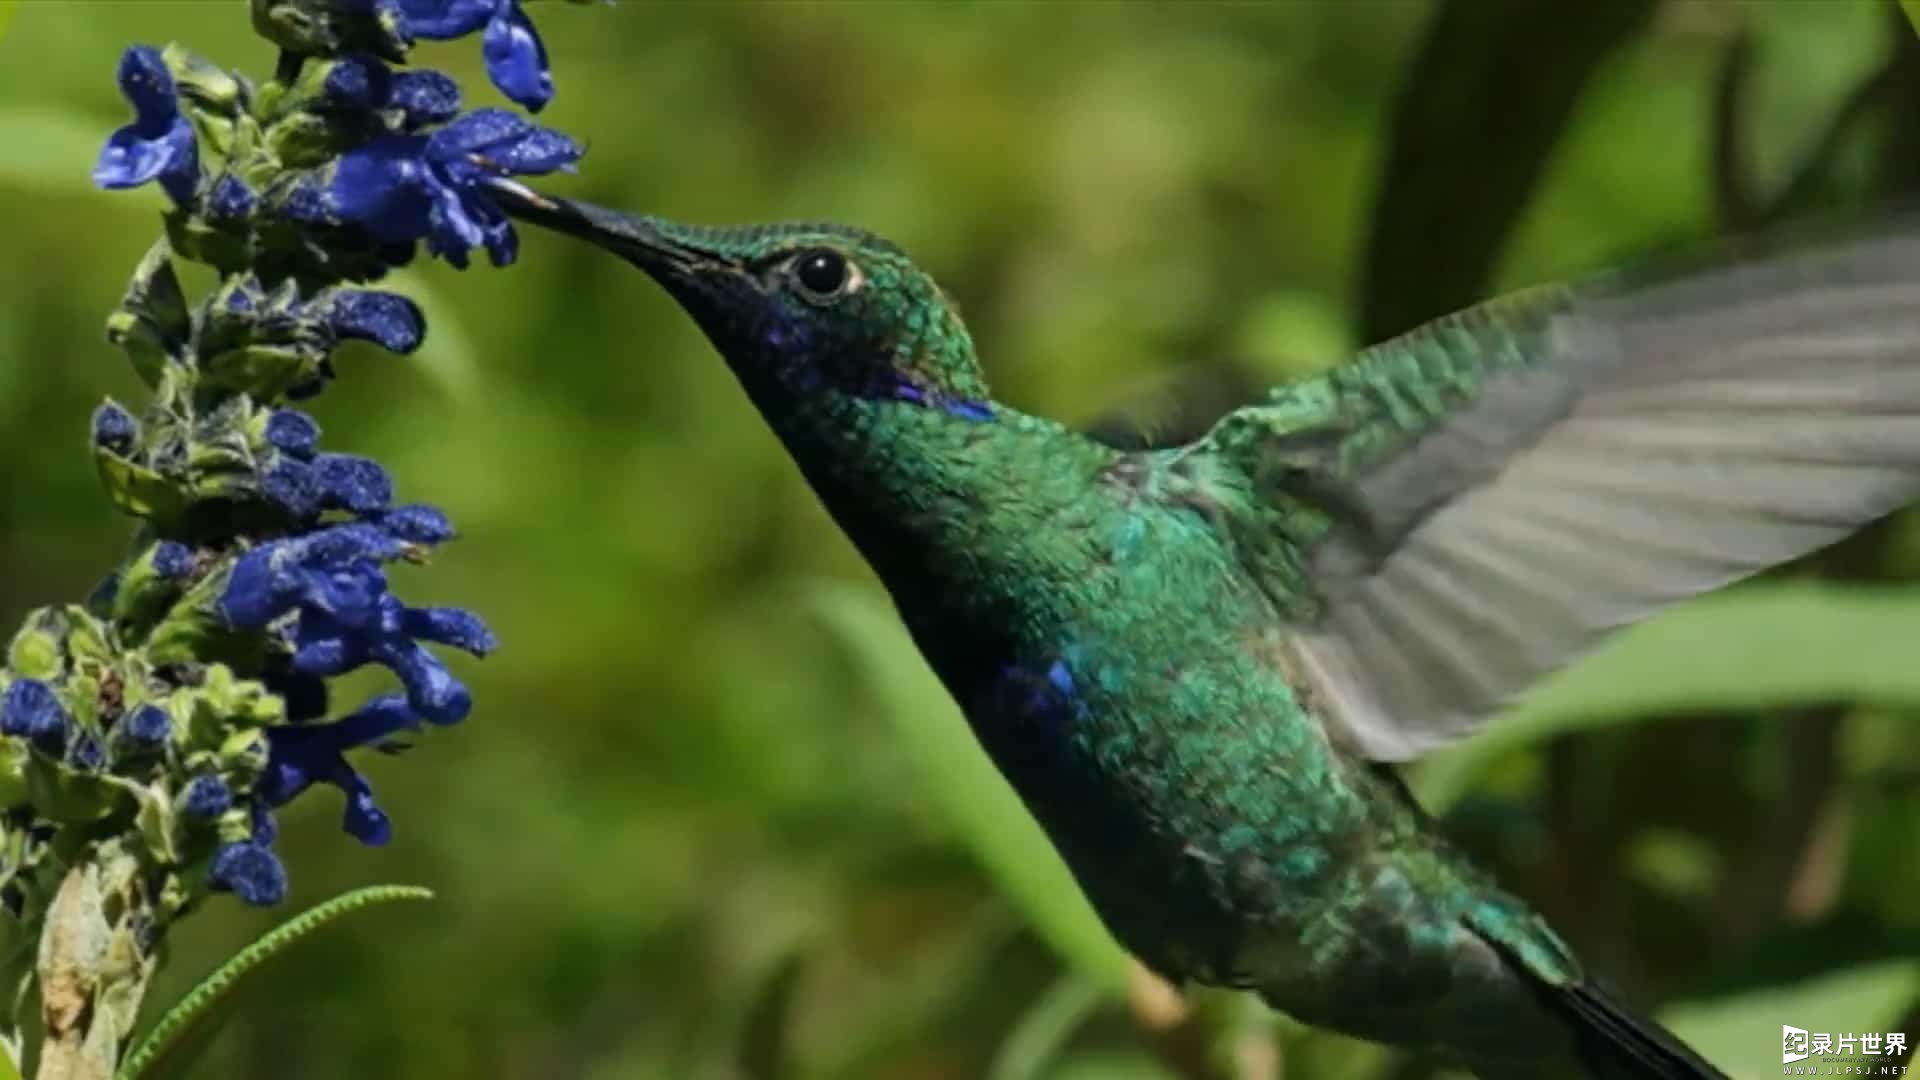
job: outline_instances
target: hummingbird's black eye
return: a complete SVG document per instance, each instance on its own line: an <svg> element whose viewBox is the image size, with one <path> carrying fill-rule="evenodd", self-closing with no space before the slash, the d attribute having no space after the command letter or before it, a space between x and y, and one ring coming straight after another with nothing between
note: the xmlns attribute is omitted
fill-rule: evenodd
<svg viewBox="0 0 1920 1080"><path fill-rule="evenodd" d="M795 261L793 273L801 288L818 299L829 299L839 294L847 285L850 279L850 269L845 257L827 247L803 252Z"/></svg>

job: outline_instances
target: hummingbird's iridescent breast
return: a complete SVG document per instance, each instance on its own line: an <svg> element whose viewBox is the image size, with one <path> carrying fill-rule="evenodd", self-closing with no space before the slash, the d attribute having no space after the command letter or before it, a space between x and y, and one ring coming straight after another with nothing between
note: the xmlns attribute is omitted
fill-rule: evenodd
<svg viewBox="0 0 1920 1080"><path fill-rule="evenodd" d="M992 643L968 665L953 665L930 653L987 749L1044 827L1117 938L1169 975L1235 982L1236 958L1249 938L1299 932L1331 903L1341 868L1366 842L1369 811L1365 797L1272 658L1273 614L1259 592L1242 582L1233 559L1200 516L1109 488L1069 515L1082 552L1069 586L1007 595L971 627L949 626L937 639ZM1058 546L1058 534L1035 542Z"/></svg>

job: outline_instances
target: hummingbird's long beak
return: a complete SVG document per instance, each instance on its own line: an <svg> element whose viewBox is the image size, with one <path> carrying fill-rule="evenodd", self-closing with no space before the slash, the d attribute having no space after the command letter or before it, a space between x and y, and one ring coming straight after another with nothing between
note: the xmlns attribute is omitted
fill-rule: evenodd
<svg viewBox="0 0 1920 1080"><path fill-rule="evenodd" d="M700 244L689 235L696 230L671 225L651 217L620 212L583 202L544 195L515 181L500 176L487 181L495 200L512 218L582 239L631 262L672 292L704 273L737 269L737 263Z"/></svg>

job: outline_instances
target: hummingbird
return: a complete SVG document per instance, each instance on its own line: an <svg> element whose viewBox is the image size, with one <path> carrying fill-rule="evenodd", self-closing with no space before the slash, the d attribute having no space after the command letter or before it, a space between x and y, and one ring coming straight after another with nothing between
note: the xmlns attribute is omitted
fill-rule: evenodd
<svg viewBox="0 0 1920 1080"><path fill-rule="evenodd" d="M1119 943L1166 980L1251 990L1292 1017L1501 1080L1584 1075L1609 1080L1696 1080L1725 1074L1604 987L1540 915L1457 852L1411 795L1394 766L1471 733L1538 679L1655 610L1821 548L1920 497L1920 242L1905 230L1643 282L1625 275L1527 291L1452 314L1273 391L1184 445L1126 452L993 399L956 304L899 246L861 229L823 223L706 228L550 196L501 180L502 206L520 220L588 241L641 269L699 325L827 510L886 586L906 629Z"/></svg>

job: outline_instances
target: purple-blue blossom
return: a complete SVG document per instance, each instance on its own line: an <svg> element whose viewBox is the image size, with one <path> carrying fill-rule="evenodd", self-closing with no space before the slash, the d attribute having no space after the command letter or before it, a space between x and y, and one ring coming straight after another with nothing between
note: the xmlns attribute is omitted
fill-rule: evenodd
<svg viewBox="0 0 1920 1080"><path fill-rule="evenodd" d="M348 111L364 113L391 110L399 112L401 126L409 131L449 120L459 113L462 101L458 85L449 77L439 72L419 69L395 71L379 59L369 56L351 56L332 62L321 85L328 105Z"/></svg>
<svg viewBox="0 0 1920 1080"><path fill-rule="evenodd" d="M462 107L462 97L458 85L449 77L437 71L417 69L395 73L390 90L388 106L401 110L409 129L445 122L455 117Z"/></svg>
<svg viewBox="0 0 1920 1080"><path fill-rule="evenodd" d="M234 174L228 173L220 176L210 187L203 209L208 218L226 221L238 221L250 217L258 204L258 196L248 184Z"/></svg>
<svg viewBox="0 0 1920 1080"><path fill-rule="evenodd" d="M370 459L354 455L321 453L306 461L289 454L274 463L262 478L262 492L296 517L307 517L331 509L370 513L386 509L392 502L392 481L385 469Z"/></svg>
<svg viewBox="0 0 1920 1080"><path fill-rule="evenodd" d="M510 99L536 113L554 96L550 68L544 45L518 0L398 0L410 33L421 38L439 40L459 38L484 28L483 55L490 80Z"/></svg>
<svg viewBox="0 0 1920 1080"><path fill-rule="evenodd" d="M143 703L132 710L121 720L119 730L122 737L142 749L156 748L167 740L171 733L171 719L166 710L154 704Z"/></svg>
<svg viewBox="0 0 1920 1080"><path fill-rule="evenodd" d="M105 748L97 736L90 732L82 732L72 743L68 756L70 764L85 772L97 772L106 764Z"/></svg>
<svg viewBox="0 0 1920 1080"><path fill-rule="evenodd" d="M392 70L383 62L371 56L349 56L330 63L322 82L322 90L329 104L353 110L370 111L384 106L391 96Z"/></svg>
<svg viewBox="0 0 1920 1080"><path fill-rule="evenodd" d="M0 734L26 739L39 750L50 755L59 755L64 751L71 718L51 687L40 679L16 678L7 687L0 699Z"/></svg>
<svg viewBox="0 0 1920 1080"><path fill-rule="evenodd" d="M287 409L274 409L266 421L264 436L267 442L282 453L301 460L308 460L314 455L320 434L320 427L310 416L297 410Z"/></svg>
<svg viewBox="0 0 1920 1080"><path fill-rule="evenodd" d="M399 295L356 286L413 257L419 246L461 268L481 246L496 266L515 261L519 241L490 184L571 169L583 151L573 140L502 108L463 112L461 87L445 74L403 66L411 40L481 34L488 76L512 99L537 112L554 94L545 49L519 0L319 0L324 25L278 25L283 62L272 83L253 83L175 51L135 46L121 56L117 83L134 116L107 141L92 176L110 189L158 182L184 213L168 217L170 245L144 262L124 306L146 333L165 329L170 371L193 415L105 404L93 414L92 443L110 455L137 458L138 471L104 460L109 485L122 473L177 489L179 499L155 500L143 551L111 578L141 591L102 591L90 615L134 644L147 634L157 666L94 704L89 683L13 678L0 701L0 730L81 771L113 768L143 784L164 784L199 859L211 887L260 906L285 899L288 874L277 853L275 811L318 783L345 793L344 829L368 845L386 844L393 827L348 757L355 749L397 750L396 735L462 720L473 706L469 690L436 653L441 645L484 656L497 645L485 622L459 607L410 607L389 589L388 567L455 536L448 516L429 504L395 505L392 477L375 460L321 450L316 421L281 402L316 391L333 375L331 353L344 340L364 340L403 355L420 347L426 328L419 306ZM400 688L332 720L329 679L370 663L391 669ZM188 310L169 262L202 261L220 274L210 297ZM241 470L253 468L255 504L201 514L201 504L249 494ZM227 700L213 691L216 655L246 692ZM216 591L211 614L233 633L203 635L207 607L194 582ZM178 470L199 468L203 456L216 483L197 486ZM240 813L251 814L250 836L234 839Z"/></svg>
<svg viewBox="0 0 1920 1080"><path fill-rule="evenodd" d="M412 504L390 509L369 518L391 536L406 542L425 545L436 545L453 539L456 534L449 518L436 507L425 504Z"/></svg>
<svg viewBox="0 0 1920 1080"><path fill-rule="evenodd" d="M345 152L324 181L311 180L286 201L288 215L314 223L356 225L385 243L410 243L424 238L430 251L457 267L465 268L471 249L485 246L494 265L505 266L517 257L518 239L511 222L493 201L485 181L500 175L541 175L570 168L583 150L568 137L501 109L480 109L466 114L428 135L392 133Z"/></svg>
<svg viewBox="0 0 1920 1080"><path fill-rule="evenodd" d="M192 126L180 110L173 79L156 47L132 46L123 53L118 72L118 87L134 111L134 121L114 131L101 151L91 177L102 188L125 189L157 180L175 204L191 204L199 176L197 147Z"/></svg>
<svg viewBox="0 0 1920 1080"><path fill-rule="evenodd" d="M190 576L194 569L195 559L193 550L186 545L176 541L164 540L155 544L152 556L152 564L155 572L163 577L178 580Z"/></svg>
<svg viewBox="0 0 1920 1080"><path fill-rule="evenodd" d="M419 729L421 722L405 696L387 693L374 698L354 713L328 724L279 726L268 731L270 754L267 768L256 785L256 793L270 808L283 805L317 782L339 787L347 797L341 827L367 845L382 846L391 838L391 821L375 802L369 782L344 759L346 750L379 745L397 733Z"/></svg>
<svg viewBox="0 0 1920 1080"><path fill-rule="evenodd" d="M293 651L291 669L300 675L332 677L373 662L390 668L401 681L411 707L419 717L439 724L463 720L472 706L468 689L421 642L450 645L481 657L494 649L495 639L479 618L458 609L407 607L391 594L380 564L405 554L419 542L404 534L398 536L375 524L364 522L327 527L304 536L270 542L251 549L236 562L219 603L224 618L237 629L264 629L291 612L297 616L284 632ZM412 508L398 519L404 526L443 526L445 517Z"/></svg>
<svg viewBox="0 0 1920 1080"><path fill-rule="evenodd" d="M302 536L268 542L250 549L235 562L220 601L221 615L238 630L260 630L297 608L332 614L344 613L359 621L371 616L375 597L385 591L386 583L378 564L404 555L407 546L372 525L352 523L327 527Z"/></svg>
<svg viewBox="0 0 1920 1080"><path fill-rule="evenodd" d="M460 609L410 609L390 593L381 592L374 601L374 617L352 621L319 609L304 609L293 634L295 671L325 677L340 675L375 661L391 670L400 679L411 707L421 718L439 724L456 723L471 711L471 695L465 685L421 641L448 645L481 657L491 652L498 643L479 617Z"/></svg>
<svg viewBox="0 0 1920 1080"><path fill-rule="evenodd" d="M424 317L417 304L408 298L397 294L373 290L344 290L331 295L325 306L325 320L339 338L369 341L397 354L405 355L417 350L425 337Z"/></svg>
<svg viewBox="0 0 1920 1080"><path fill-rule="evenodd" d="M99 406L93 414L91 425L91 439L95 446L123 455L131 450L138 431L138 424L134 417L118 404L108 401Z"/></svg>
<svg viewBox="0 0 1920 1080"><path fill-rule="evenodd" d="M210 821L225 813L233 804L232 792L226 782L217 776L208 774L195 777L186 787L180 801L182 809L189 817L204 821Z"/></svg>
<svg viewBox="0 0 1920 1080"><path fill-rule="evenodd" d="M217 850L209 868L209 882L217 890L230 891L251 906L273 906L284 900L287 889L286 869L271 847L278 833L270 813L256 805L253 816L253 831L249 839L224 845Z"/></svg>

